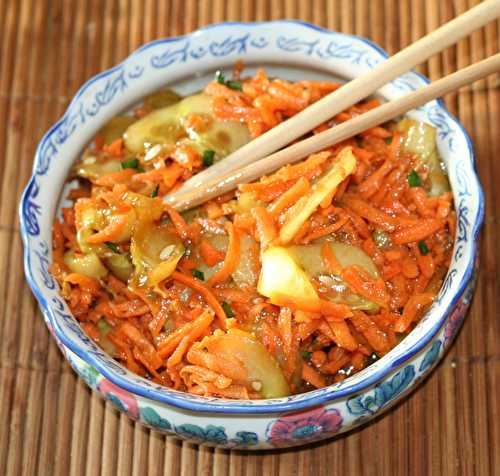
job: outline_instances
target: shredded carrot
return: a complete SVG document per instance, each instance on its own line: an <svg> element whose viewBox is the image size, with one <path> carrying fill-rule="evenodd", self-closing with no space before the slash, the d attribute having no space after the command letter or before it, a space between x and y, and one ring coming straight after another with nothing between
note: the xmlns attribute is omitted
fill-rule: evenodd
<svg viewBox="0 0 500 476"><path fill-rule="evenodd" d="M192 343L199 339L207 330L213 319L212 315L208 312L206 312L194 321L193 320L193 325L187 334L182 337L179 343L167 362L167 368L170 369L179 364Z"/></svg>
<svg viewBox="0 0 500 476"><path fill-rule="evenodd" d="M328 354L329 361L322 365L321 369L323 373L330 374L335 374L349 363L350 359L349 355L347 354L345 350L339 347L334 347Z"/></svg>
<svg viewBox="0 0 500 476"><path fill-rule="evenodd" d="M115 157L119 157L123 155L124 148L123 139L119 138L110 144L106 146L104 146L104 150L110 154L110 155Z"/></svg>
<svg viewBox="0 0 500 476"><path fill-rule="evenodd" d="M99 282L92 278L86 276L82 274L74 273L70 273L65 276L64 280L69 283L74 284L79 286L83 289L90 292L95 293L99 291L100 287Z"/></svg>
<svg viewBox="0 0 500 476"><path fill-rule="evenodd" d="M169 204L165 203L163 205L171 220L174 225L179 236L184 240L192 238L191 231L189 226L181 215L173 208Z"/></svg>
<svg viewBox="0 0 500 476"><path fill-rule="evenodd" d="M157 370L162 365L162 361L155 348L145 336L141 333L139 329L129 322L124 322L118 327L117 332L123 335L132 342L133 345L137 346L144 357L146 366L150 369Z"/></svg>
<svg viewBox="0 0 500 476"><path fill-rule="evenodd" d="M98 133L82 156L95 158L95 169L116 171L86 178L89 160L74 168L80 182L66 197L74 204L61 210L53 225L52 262L49 267L71 311L88 336L131 371L161 385L198 396L245 399L262 398L269 381L287 380L291 394L309 386L318 388L345 380L394 348L412 330L436 297L451 260L457 222L451 191L431 197L434 175L403 147L407 138L393 123L375 127L210 200L195 209L180 213L163 199L224 154L216 144L194 142L190 135L203 133L215 121L236 121L248 129L249 138L256 138L341 86L337 82L305 80L293 82L267 76L262 67L253 75L245 75L239 62L230 76L220 74L203 89L210 98L210 114L188 113L182 125L189 133L167 146L152 143L145 153L132 153L121 138L107 145ZM319 186L345 147L351 148L356 160L356 171L326 193ZM287 265L296 280L284 289L281 274L286 274L278 260L266 290L262 273L266 273L267 248L280 245L293 261ZM381 105L378 100L368 100L348 107L310 132L311 136ZM293 211L306 194L316 206L304 216ZM273 364L260 381L254 379L254 368L270 357ZM285 244L277 239L293 219L296 234ZM237 351L231 352L212 343L224 335ZM139 105L132 120L152 113L151 106ZM147 241L139 242L139 229L151 230Z"/></svg>
<svg viewBox="0 0 500 476"><path fill-rule="evenodd" d="M256 207L252 209L252 214L255 220L260 243L262 248L266 248L272 241L276 239L278 234L276 228L273 218L269 212L265 208L261 207Z"/></svg>
<svg viewBox="0 0 500 476"><path fill-rule="evenodd" d="M280 196L269 206L268 210L275 218L283 211L298 201L299 198L304 195L309 191L310 185L308 180L304 177L300 177L298 181L289 189Z"/></svg>
<svg viewBox="0 0 500 476"><path fill-rule="evenodd" d="M193 321L189 322L172 333L163 341L158 345L158 352L161 358L167 358L173 353L182 339L190 335L197 335L198 337L201 335L200 330L208 328L214 319L209 312L206 312L201 314L198 318Z"/></svg>
<svg viewBox="0 0 500 476"><path fill-rule="evenodd" d="M384 139L390 137L391 137L391 133L387 130L382 127L377 126L363 132L361 135L365 137L367 136L371 136Z"/></svg>
<svg viewBox="0 0 500 476"><path fill-rule="evenodd" d="M295 297L288 297L275 295L273 298L275 302L284 307L289 307L295 310L299 310L307 312L318 313L324 314L326 316L331 319L335 319L342 320L348 317L352 314L348 306L331 302L323 299L310 300L306 300Z"/></svg>
<svg viewBox="0 0 500 476"><path fill-rule="evenodd" d="M364 335L370 345L379 353L383 354L389 351L390 346L387 334L380 329L368 315L361 311L355 311L350 320L354 325L357 331Z"/></svg>
<svg viewBox="0 0 500 476"><path fill-rule="evenodd" d="M369 198L377 192L380 188L383 180L388 173L392 170L394 166L393 162L389 159L387 159L380 168L370 175L365 181L360 184L358 189L361 196L366 199Z"/></svg>
<svg viewBox="0 0 500 476"><path fill-rule="evenodd" d="M388 300L389 298L383 282L380 278L376 280L372 278L358 266L348 266L342 270L341 276L352 289L357 293L371 300L384 307L388 306Z"/></svg>
<svg viewBox="0 0 500 476"><path fill-rule="evenodd" d="M321 256L332 272L336 274L340 274L342 268L336 257L334 252L332 248L328 242L324 242L321 247Z"/></svg>
<svg viewBox="0 0 500 476"><path fill-rule="evenodd" d="M107 173L98 178L95 183L98 185L108 187L113 187L117 183L125 183L129 181L135 174L135 170L131 169L125 169L115 172Z"/></svg>
<svg viewBox="0 0 500 476"><path fill-rule="evenodd" d="M310 384L317 388L321 388L326 386L326 382L324 378L315 370L310 366L303 362L302 371L302 378Z"/></svg>
<svg viewBox="0 0 500 476"><path fill-rule="evenodd" d="M223 261L225 257L224 253L218 250L206 239L202 239L200 243L200 252L203 259L208 266L212 267L218 263L218 262Z"/></svg>
<svg viewBox="0 0 500 476"><path fill-rule="evenodd" d="M401 230L394 233L392 237L393 242L399 245L424 240L438 231L444 226L445 222L439 219L426 219L428 220L423 220L418 224Z"/></svg>
<svg viewBox="0 0 500 476"><path fill-rule="evenodd" d="M423 255L419 252L417 256L418 265L422 274L426 277L430 279L433 275L435 271L435 267L436 267L434 258L433 258L432 254Z"/></svg>
<svg viewBox="0 0 500 476"><path fill-rule="evenodd" d="M396 322L394 329L397 332L405 332L414 320L416 319L418 311L432 303L434 299L434 295L427 293L420 293L422 294L417 294L410 297L404 308L403 314Z"/></svg>
<svg viewBox="0 0 500 476"><path fill-rule="evenodd" d="M301 240L302 243L306 244L312 241L327 235L331 235L336 232L340 230L349 220L349 216L343 216L332 224L323 227L319 227L309 233L303 238Z"/></svg>
<svg viewBox="0 0 500 476"><path fill-rule="evenodd" d="M386 231L393 231L397 224L397 220L391 216L366 202L364 200L349 196L345 200L348 207L356 214L366 219Z"/></svg>
<svg viewBox="0 0 500 476"><path fill-rule="evenodd" d="M213 294L209 287L197 280L192 277L176 271L172 272L172 278L190 287L199 293L213 309L219 320L219 322L223 329L226 329L226 315L223 309Z"/></svg>
<svg viewBox="0 0 500 476"><path fill-rule="evenodd" d="M88 243L93 244L98 244L106 242L111 241L111 242L118 238L124 229L126 225L128 220L126 215L117 215L109 225L108 225L102 230L92 235L87 238Z"/></svg>
<svg viewBox="0 0 500 476"><path fill-rule="evenodd" d="M352 352L356 350L359 345L352 335L346 323L342 321L332 321L328 323L334 335L334 340L338 346L346 349Z"/></svg>

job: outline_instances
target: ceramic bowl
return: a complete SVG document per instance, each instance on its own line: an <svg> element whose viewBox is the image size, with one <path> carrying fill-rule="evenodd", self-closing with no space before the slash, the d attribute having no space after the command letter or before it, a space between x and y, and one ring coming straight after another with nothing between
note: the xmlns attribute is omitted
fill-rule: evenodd
<svg viewBox="0 0 500 476"><path fill-rule="evenodd" d="M236 60L243 60L250 72L262 65L273 75L289 79L320 78L350 79L364 73L385 59L387 55L381 48L362 38L334 32L296 21L277 21L266 23L227 23L210 26L185 36L159 40L142 46L119 65L92 78L77 92L63 117L49 129L38 146L32 175L21 201L20 214L26 277L39 303L46 322L65 356L79 375L94 389L131 417L159 431L199 443L228 448L262 449L299 445L333 436L350 429L382 413L414 388L438 362L453 339L464 318L474 289L477 264L477 239L483 216L483 195L475 170L471 143L460 123L448 113L441 101L433 101L408 115L437 127L439 150L447 166L457 211L457 231L451 266L435 303L415 328L397 347L371 366L340 383L304 394L279 399L250 401L230 401L217 398L206 398L173 391L131 373L107 355L86 336L59 294L58 285L47 270L51 259L51 230L54 217L61 204L61 196L68 171L82 149L107 120L130 107L145 95L168 84L181 93L189 93L201 88L218 68L230 70ZM392 100L426 84L427 79L411 71L383 87L378 93L383 99Z"/></svg>

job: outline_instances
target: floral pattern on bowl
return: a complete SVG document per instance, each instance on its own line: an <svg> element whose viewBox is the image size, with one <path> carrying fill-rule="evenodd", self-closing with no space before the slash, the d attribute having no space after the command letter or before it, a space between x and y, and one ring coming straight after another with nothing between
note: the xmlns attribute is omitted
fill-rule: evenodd
<svg viewBox="0 0 500 476"><path fill-rule="evenodd" d="M413 389L438 362L455 336L469 306L475 284L477 239L483 218L483 194L474 168L472 146L463 128L446 110L441 101L433 101L411 113L411 117L431 123L438 129L438 147L448 169L457 211L457 232L451 265L436 301L411 334L380 360L352 377L329 387L280 399L248 401L231 401L185 394L163 387L129 372L106 354L85 334L58 293L57 285L47 269L51 260L51 225L60 201L53 190L60 190L75 157L100 127L111 118L150 92L168 83L192 82L192 91L200 87L203 74L230 67L239 58L249 66L267 64L272 74L295 79L305 76L318 79L330 76L352 78L372 68L386 58L386 54L377 46L359 37L337 33L298 21L277 21L266 23L230 23L210 26L187 36L159 40L143 46L119 65L92 78L75 95L65 114L44 136L37 150L33 172L20 203L20 219L27 279L39 303L48 326L71 365L91 387L132 417L156 430L208 445L230 448L261 449L299 445L341 433L380 414ZM383 87L379 92L385 98L394 99L426 84L427 80L416 73L410 72Z"/></svg>

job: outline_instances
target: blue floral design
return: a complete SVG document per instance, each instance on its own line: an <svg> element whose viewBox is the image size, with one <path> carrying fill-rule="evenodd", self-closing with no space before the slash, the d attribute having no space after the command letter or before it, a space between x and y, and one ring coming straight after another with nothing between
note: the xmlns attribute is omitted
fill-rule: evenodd
<svg viewBox="0 0 500 476"><path fill-rule="evenodd" d="M97 387L98 380L100 375L97 371L96 369L89 365L84 365L82 366L77 368L79 374L90 387L95 388Z"/></svg>
<svg viewBox="0 0 500 476"><path fill-rule="evenodd" d="M438 135L441 140L448 140L448 148L453 152L455 152L456 148L454 132L449 123L447 115L443 111L442 107L439 105L427 109L427 115L428 119L431 123L437 130Z"/></svg>
<svg viewBox="0 0 500 476"><path fill-rule="evenodd" d="M350 413L354 415L361 416L367 414L373 415L389 402L393 400L405 390L407 389L415 377L415 370L413 365L408 365L393 376L390 380L376 386L373 394L369 392L359 396L351 398L347 402L347 407Z"/></svg>
<svg viewBox="0 0 500 476"><path fill-rule="evenodd" d="M319 40L308 41L295 37L288 38L281 36L277 38L277 42L276 44L278 48L285 52L293 53L300 52L306 53L308 55L312 55L319 43Z"/></svg>
<svg viewBox="0 0 500 476"><path fill-rule="evenodd" d="M354 47L351 43L339 43L331 40L325 48L316 48L315 54L322 59L346 59L353 63L358 65L364 63L373 68L374 64L371 60L370 55L368 50Z"/></svg>
<svg viewBox="0 0 500 476"><path fill-rule="evenodd" d="M52 276L49 271L49 258L48 260L49 252L49 248L48 244L44 241L40 241L39 246L39 250L35 250L34 252L37 256L39 260L40 265L38 269L45 285L49 289L55 289L55 282Z"/></svg>
<svg viewBox="0 0 500 476"><path fill-rule="evenodd" d="M209 46L209 51L214 57L218 57L227 56L231 53L242 54L246 53L247 47L247 43L250 37L250 33L243 36L235 39L230 36L225 39L221 42L212 42Z"/></svg>
<svg viewBox="0 0 500 476"><path fill-rule="evenodd" d="M440 340L435 340L425 355L421 363L419 368L419 372L424 372L433 366L439 356L439 352L442 344Z"/></svg>
<svg viewBox="0 0 500 476"><path fill-rule="evenodd" d="M224 428L220 426L208 425L206 429L194 424L188 423L175 426L175 430L179 435L184 437L187 439L202 443L204 442L211 443L215 443L221 445L227 444L228 439Z"/></svg>
<svg viewBox="0 0 500 476"><path fill-rule="evenodd" d="M112 403L119 411L127 413L127 408L119 398L115 395L111 393L107 393L109 394L106 394L106 399Z"/></svg>
<svg viewBox="0 0 500 476"><path fill-rule="evenodd" d="M258 437L257 433L253 432L245 431L240 431L236 433L234 438L229 441L239 447L249 447L254 446L258 444Z"/></svg>
<svg viewBox="0 0 500 476"><path fill-rule="evenodd" d="M232 54L239 55L245 54L250 47L258 49L261 49L269 45L269 40L261 35L255 38L249 33L237 37L229 36L222 41L215 41L209 42L206 46L194 45L188 40L179 46L175 47L171 47L159 55L154 55L151 59L150 63L153 68L158 69L166 68L176 63L185 63L189 58L200 59L208 54L214 57L224 57Z"/></svg>
<svg viewBox="0 0 500 476"><path fill-rule="evenodd" d="M441 289L436 299L437 302L440 303L451 287L453 283L454 277L458 274L458 270L454 268L453 268L448 271L448 272L444 281L441 287Z"/></svg>
<svg viewBox="0 0 500 476"><path fill-rule="evenodd" d="M145 423L155 428L165 431L171 430L171 426L170 422L166 419L162 418L153 408L149 407L140 407L139 412L140 412L140 416Z"/></svg>
<svg viewBox="0 0 500 476"><path fill-rule="evenodd" d="M25 192L24 203L22 210L23 221L26 228L27 233L33 236L39 235L40 231L38 221L38 217L41 213L41 206L35 202L39 192L39 187L34 177L28 185Z"/></svg>
<svg viewBox="0 0 500 476"><path fill-rule="evenodd" d="M109 104L116 94L125 90L128 86L125 76L125 70L122 66L114 77L108 79L103 89L96 93L94 97L94 100L86 110L86 113L90 116L95 116L103 106ZM128 77L135 79L140 77L141 73L135 67Z"/></svg>

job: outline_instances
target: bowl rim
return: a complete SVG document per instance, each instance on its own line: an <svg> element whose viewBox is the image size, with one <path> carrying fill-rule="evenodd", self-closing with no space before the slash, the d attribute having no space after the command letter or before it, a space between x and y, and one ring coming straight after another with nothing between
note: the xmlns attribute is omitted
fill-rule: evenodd
<svg viewBox="0 0 500 476"><path fill-rule="evenodd" d="M336 390L335 385L280 399L269 399L253 401L231 401L220 398L210 398L195 396L164 387L167 391L158 392L153 388L126 381L122 376L105 365L77 345L60 329L44 294L36 282L30 261L27 226L23 212L28 200L31 187L35 185L36 170L41 151L41 145L61 124L74 104L93 83L113 73L143 51L154 46L185 40L217 28L241 26L248 28L278 25L284 23L297 25L317 31L359 41L378 53L385 60L388 56L387 52L370 40L359 36L333 31L301 20L283 19L283 20L252 22L223 22L208 25L184 35L153 40L139 47L118 64L88 79L76 92L63 115L50 127L39 142L35 156L32 174L22 194L19 207L21 234L24 250L24 268L26 277L44 315L53 326L56 339L90 365L98 370L100 374L119 387L133 394L181 409L204 414L211 413L242 414L262 414L295 411L356 395L372 387L392 373L419 353L434 339L465 290L474 272L474 263L477 252L477 238L484 219L484 193L477 174L472 144L469 136L462 124L449 112L440 98L436 102L449 121L453 122L465 139L468 150L463 152L470 164L473 174L472 180L477 193L478 205L471 229L471 236L475 243L468 252L469 257L464 274L449 304L419 341L398 358L386 361L384 366L372 370L355 383ZM428 78L412 70L411 73L419 77L426 84L430 83Z"/></svg>

